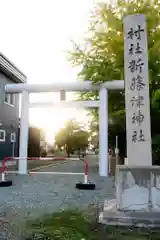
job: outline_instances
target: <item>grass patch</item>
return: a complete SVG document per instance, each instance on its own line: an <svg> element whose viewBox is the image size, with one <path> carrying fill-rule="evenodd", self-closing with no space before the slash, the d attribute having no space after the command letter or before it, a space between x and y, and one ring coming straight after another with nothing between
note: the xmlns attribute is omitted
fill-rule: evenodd
<svg viewBox="0 0 160 240"><path fill-rule="evenodd" d="M90 231L89 226L90 226L90 222L84 212L81 212L77 210L66 210L68 211L64 211L45 216L41 219L36 219L35 221L29 222L28 221L27 228L29 230L28 234L31 237L27 240L32 239L63 239L67 240L72 239L91 239L93 238L89 238Z"/></svg>
<svg viewBox="0 0 160 240"><path fill-rule="evenodd" d="M27 223L27 232L28 238L25 240L34 240L32 239L39 240L45 239L66 240L83 240L81 239L88 240L156 240L160 239L159 232L152 231L148 229L130 228L114 227L103 225L98 223L98 219L97 210L93 209L87 212L85 211L81 211L76 209L74 210L67 210L51 214Z"/></svg>

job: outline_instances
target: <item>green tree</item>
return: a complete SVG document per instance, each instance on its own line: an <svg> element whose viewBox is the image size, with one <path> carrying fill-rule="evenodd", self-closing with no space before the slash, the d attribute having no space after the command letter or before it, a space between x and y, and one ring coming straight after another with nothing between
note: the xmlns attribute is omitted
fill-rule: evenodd
<svg viewBox="0 0 160 240"><path fill-rule="evenodd" d="M157 99L160 99L160 91L159 93L160 85L160 32L160 4L158 0L133 0L129 1L123 0L118 0L114 5L107 3L100 3L96 5L91 13L91 17L88 32L88 37L84 40L85 44L81 45L77 43L73 43L73 49L69 54L69 60L73 66L82 66L81 70L78 75L80 80L91 80L95 84L107 81L124 79L124 47L123 24L123 20L126 15L138 13L142 13L146 15L147 22L148 40L149 70L150 96L151 100L151 115L152 135L156 134L160 134L157 124L160 120L160 106L158 103ZM124 92L114 91L109 91L109 115L114 121L114 128L112 123L109 130L113 138L112 130L115 134L122 134L123 136L120 143L124 145L125 139L125 115ZM99 99L98 92L91 92L85 93L78 94L80 99L90 100ZM91 113L95 120L98 116L97 110L93 110ZM115 133L116 128L118 132Z"/></svg>
<svg viewBox="0 0 160 240"><path fill-rule="evenodd" d="M71 152L76 151L80 152L81 150L85 150L89 143L88 138L89 138L89 134L88 131L85 130L83 125L80 124L73 120L70 120L66 122L64 128L60 129L60 131L56 134L55 139L55 145L56 145L60 148L64 148L69 158Z"/></svg>
<svg viewBox="0 0 160 240"><path fill-rule="evenodd" d="M92 119L89 124L90 138L90 143L92 147L93 150L95 150L99 148L99 133L98 135L99 128L98 123L96 119L97 118L92 118Z"/></svg>

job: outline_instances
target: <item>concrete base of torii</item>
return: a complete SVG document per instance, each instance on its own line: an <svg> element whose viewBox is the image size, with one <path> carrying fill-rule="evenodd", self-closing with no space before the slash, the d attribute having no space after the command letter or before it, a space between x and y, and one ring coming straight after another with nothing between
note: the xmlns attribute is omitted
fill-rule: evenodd
<svg viewBox="0 0 160 240"><path fill-rule="evenodd" d="M142 227L160 227L160 166L136 166L118 165L116 171L116 199L105 201L104 206L103 212L100 213L99 222L104 224L111 225Z"/></svg>

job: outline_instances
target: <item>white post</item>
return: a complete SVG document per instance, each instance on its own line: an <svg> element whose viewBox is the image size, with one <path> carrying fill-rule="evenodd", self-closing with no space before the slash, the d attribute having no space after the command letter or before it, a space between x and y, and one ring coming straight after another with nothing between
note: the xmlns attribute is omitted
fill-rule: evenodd
<svg viewBox="0 0 160 240"><path fill-rule="evenodd" d="M119 163L119 155L118 142L118 136L116 136L116 145L115 149L116 161L116 167Z"/></svg>
<svg viewBox="0 0 160 240"><path fill-rule="evenodd" d="M2 172L1 179L2 182L6 181L5 180L5 174L6 173Z"/></svg>
<svg viewBox="0 0 160 240"><path fill-rule="evenodd" d="M29 93L26 91L24 91L23 93L22 91L21 109L20 129L20 141L19 158L19 174L27 174L27 165L28 147L28 136L29 118ZM24 159L21 159L22 158Z"/></svg>
<svg viewBox="0 0 160 240"><path fill-rule="evenodd" d="M84 184L87 184L88 182L88 175L85 174L84 177Z"/></svg>
<svg viewBox="0 0 160 240"><path fill-rule="evenodd" d="M101 88L99 94L100 101L99 112L99 175L102 176L108 176L108 90L105 88Z"/></svg>

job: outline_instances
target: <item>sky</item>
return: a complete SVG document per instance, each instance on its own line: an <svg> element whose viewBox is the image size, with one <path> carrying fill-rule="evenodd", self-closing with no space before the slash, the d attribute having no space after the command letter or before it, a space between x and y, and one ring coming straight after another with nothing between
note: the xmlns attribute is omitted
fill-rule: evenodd
<svg viewBox="0 0 160 240"><path fill-rule="evenodd" d="M77 77L77 73L80 69L73 68L67 60L67 51L71 49L71 44L70 40L81 42L88 27L89 15L89 10L97 0L26 0L0 0L0 7L1 11L0 16L1 28L0 47L0 51L8 58L23 72L27 75L28 83L51 83L55 81L75 81ZM47 140L51 142L53 141L53 135L57 132L59 128L63 127L64 121L70 118L75 118L79 121L88 121L85 110L69 109L58 110L50 109L30 109L30 123L33 125L44 128L46 132ZM48 94L35 94L31 96L31 101L42 101L42 99L46 101L53 99L57 99L57 95L53 97L53 94ZM69 100L72 99L72 95L69 95Z"/></svg>

